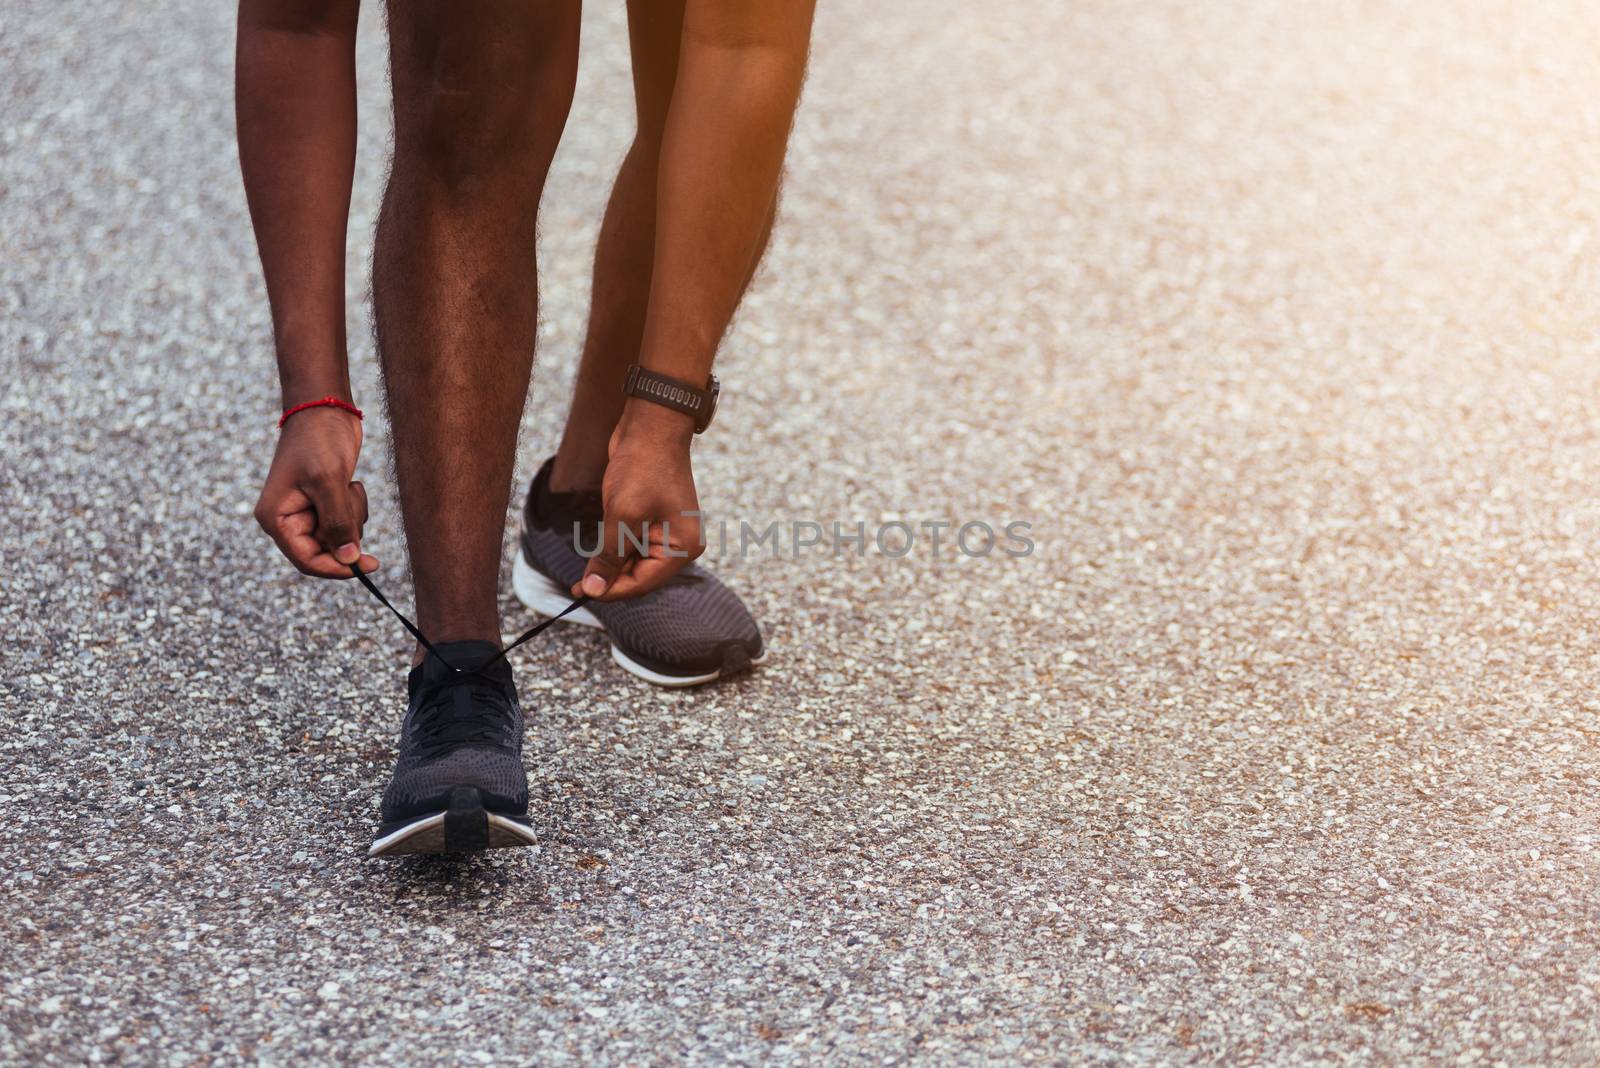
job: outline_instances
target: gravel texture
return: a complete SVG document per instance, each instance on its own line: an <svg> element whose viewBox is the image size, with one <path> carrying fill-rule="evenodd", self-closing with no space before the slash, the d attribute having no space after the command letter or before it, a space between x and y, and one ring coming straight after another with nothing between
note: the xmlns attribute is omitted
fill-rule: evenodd
<svg viewBox="0 0 1600 1068"><path fill-rule="evenodd" d="M274 435L267 317L232 146L230 4L7 1L0 26L0 634L0 1061L182 1064L395 1059L409 1063L1073 1061L1592 1063L1600 1056L1600 665L1595 538L1600 20L1580 6L1534 0L1296 4L1274 0L824 4L779 235L721 359L726 409L696 455L707 508L736 520L1032 522L1032 555L881 554L808 550L713 561L767 625L775 656L754 676L689 694L660 693L620 673L593 632L561 628L519 655L540 851L392 864L364 860L403 698L404 636L357 587L296 578L248 518ZM525 479L554 444L580 338L593 231L631 123L619 4L588 11L582 85L545 205L542 359L518 459ZM386 146L382 31L369 12L353 248L368 247ZM407 601L383 420L372 419L365 465L387 585ZM359 398L378 398L363 304L351 302ZM528 622L506 590L507 630Z"/></svg>

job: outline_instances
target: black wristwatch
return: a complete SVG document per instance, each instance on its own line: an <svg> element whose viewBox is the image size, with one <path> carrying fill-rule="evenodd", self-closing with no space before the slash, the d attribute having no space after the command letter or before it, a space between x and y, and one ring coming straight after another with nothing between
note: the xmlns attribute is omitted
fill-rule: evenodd
<svg viewBox="0 0 1600 1068"><path fill-rule="evenodd" d="M678 380L653 372L635 363L629 367L624 385L624 395L636 397L662 405L693 417L695 421L695 434L703 433L711 423L716 411L720 390L720 383L714 374L709 376L706 387L702 389Z"/></svg>

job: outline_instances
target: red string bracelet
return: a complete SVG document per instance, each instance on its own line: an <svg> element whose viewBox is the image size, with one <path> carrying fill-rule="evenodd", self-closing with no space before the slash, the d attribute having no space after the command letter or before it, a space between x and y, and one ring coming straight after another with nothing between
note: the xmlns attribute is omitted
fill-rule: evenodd
<svg viewBox="0 0 1600 1068"><path fill-rule="evenodd" d="M310 401L299 404L288 409L283 413L277 425L280 430L289 418L300 412L311 408L322 407L334 407L348 412L356 416L360 420L364 420L363 412L353 405L339 398L329 395L317 400Z"/></svg>

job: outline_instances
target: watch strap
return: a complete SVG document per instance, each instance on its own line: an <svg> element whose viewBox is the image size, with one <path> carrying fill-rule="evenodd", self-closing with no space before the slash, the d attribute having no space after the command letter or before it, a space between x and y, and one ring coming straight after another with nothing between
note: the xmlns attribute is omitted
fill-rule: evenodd
<svg viewBox="0 0 1600 1068"><path fill-rule="evenodd" d="M629 367L624 385L625 395L641 398L691 416L695 421L695 433L701 433L709 426L716 407L718 384L715 375L709 377L706 388L698 388L686 382L660 374L634 364Z"/></svg>

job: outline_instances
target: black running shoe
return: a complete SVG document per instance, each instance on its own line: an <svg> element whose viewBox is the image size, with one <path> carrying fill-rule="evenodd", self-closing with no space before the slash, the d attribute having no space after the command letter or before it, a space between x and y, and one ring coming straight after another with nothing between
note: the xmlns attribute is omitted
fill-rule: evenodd
<svg viewBox="0 0 1600 1068"><path fill-rule="evenodd" d="M740 599L707 570L691 563L660 589L638 597L610 603L592 602L567 616L568 620L604 630L611 640L614 662L634 675L664 687L694 686L761 664L766 656L760 629ZM595 536L604 510L598 494L557 494L547 488L553 459L545 463L531 485L523 512L523 528L513 574L513 587L520 601L538 613L551 616L570 605L570 589L582 576L588 563L575 546L574 524L580 524L587 546Z"/></svg>
<svg viewBox="0 0 1600 1068"><path fill-rule="evenodd" d="M509 666L494 643L483 641L444 642L436 647L448 664L431 653L408 675L409 705L402 729L395 774L382 799L380 828L368 856L455 852L530 845L536 841L527 821L528 797L527 777L521 761L523 719Z"/></svg>

